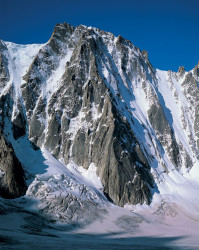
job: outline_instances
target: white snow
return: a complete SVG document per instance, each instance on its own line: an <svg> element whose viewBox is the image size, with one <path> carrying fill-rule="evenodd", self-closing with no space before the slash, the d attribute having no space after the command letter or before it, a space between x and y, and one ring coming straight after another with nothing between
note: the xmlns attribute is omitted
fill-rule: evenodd
<svg viewBox="0 0 199 250"><path fill-rule="evenodd" d="M84 169L81 165L80 167L73 163L71 163L67 165L67 167L72 173L76 175L76 177L78 176L79 181L80 179L84 180L82 182L86 184L88 186L93 187L99 190L103 191L103 187L99 177L96 175L96 171L97 169L94 163L92 163L90 164L88 169Z"/></svg>
<svg viewBox="0 0 199 250"><path fill-rule="evenodd" d="M9 67L9 71L11 75L10 83L13 83L15 88L16 94L17 94L21 93L19 89L22 82L22 78L26 72L33 60L36 55L39 51L44 45L45 44L37 44L21 45L9 42L5 42L6 45L8 49L7 54L8 52Z"/></svg>
<svg viewBox="0 0 199 250"><path fill-rule="evenodd" d="M171 89L170 88L168 84L168 72L164 71L157 70L157 74L159 82L158 89L161 94L162 95L165 102L165 106L170 110L172 115L173 121L169 121L171 122L175 132L175 134L183 144L183 145L187 152L191 153L189 146L187 135L186 135L184 130L181 125L181 110L179 105L177 104ZM183 104L187 104L186 98L183 96L182 91L182 86L180 91L180 84L176 81L174 79L175 87L178 91L178 95L180 99L180 103Z"/></svg>
<svg viewBox="0 0 199 250"><path fill-rule="evenodd" d="M47 92L46 93L47 100L49 100L53 92L54 93L57 89L58 87L62 77L65 71L66 63L71 60L70 59L72 55L73 50L68 49L65 56L60 60L59 65L57 69L53 71L52 75L47 79L45 86L45 88L43 88L43 91Z"/></svg>
<svg viewBox="0 0 199 250"><path fill-rule="evenodd" d="M14 101L12 115L12 119L13 121L15 115L19 112L17 105L18 102L21 102L21 94L20 87L23 82L23 79L22 79L33 60L36 55L39 51L44 45L45 44L37 44L21 45L10 42L5 42L6 45L8 50L5 51L6 56L8 60L8 67L10 76L10 80L9 81L1 92L0 95L3 95L9 88L11 84L13 87Z"/></svg>

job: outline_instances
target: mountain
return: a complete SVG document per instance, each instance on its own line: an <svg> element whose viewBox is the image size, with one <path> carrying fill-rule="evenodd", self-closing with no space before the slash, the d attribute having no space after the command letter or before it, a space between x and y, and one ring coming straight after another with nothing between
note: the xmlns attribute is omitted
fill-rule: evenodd
<svg viewBox="0 0 199 250"><path fill-rule="evenodd" d="M88 221L93 217L97 218L104 207L110 201L120 206L131 205L151 205L157 202L163 208L162 202L176 202L184 207L188 206L197 207L198 200L199 174L199 64L192 70L188 72L181 66L177 72L159 70L153 67L148 58L148 53L137 48L129 41L120 36L116 37L111 33L94 28L81 25L76 27L65 23L56 25L49 41L44 44L20 45L0 40L0 122L1 134L0 195L5 198L13 198L21 196L26 193L25 197L38 200L38 208L45 214L51 214L60 219L76 221L86 216Z"/></svg>

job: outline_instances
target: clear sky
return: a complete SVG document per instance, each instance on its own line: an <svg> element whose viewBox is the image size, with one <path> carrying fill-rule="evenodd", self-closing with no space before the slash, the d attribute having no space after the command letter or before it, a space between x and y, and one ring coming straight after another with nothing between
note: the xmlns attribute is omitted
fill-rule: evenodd
<svg viewBox="0 0 199 250"><path fill-rule="evenodd" d="M49 39L56 23L65 22L69 23L74 26L82 24L99 28L103 30L112 32L117 36L120 34L142 50L144 49L149 52L149 58L154 67L161 69L177 71L182 64L186 70L192 69L197 63L199 59L199 0L117 0L0 0L0 39L24 44L29 43L44 43Z"/></svg>

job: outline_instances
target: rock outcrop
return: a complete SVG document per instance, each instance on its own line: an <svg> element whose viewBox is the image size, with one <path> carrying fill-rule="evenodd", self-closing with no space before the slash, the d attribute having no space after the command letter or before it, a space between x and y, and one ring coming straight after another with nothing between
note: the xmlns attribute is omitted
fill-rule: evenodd
<svg viewBox="0 0 199 250"><path fill-rule="evenodd" d="M24 195L27 189L26 183L24 178L25 178L24 172L21 164L17 158L11 145L8 144L5 140L2 134L0 134L0 197L7 198L15 198Z"/></svg>

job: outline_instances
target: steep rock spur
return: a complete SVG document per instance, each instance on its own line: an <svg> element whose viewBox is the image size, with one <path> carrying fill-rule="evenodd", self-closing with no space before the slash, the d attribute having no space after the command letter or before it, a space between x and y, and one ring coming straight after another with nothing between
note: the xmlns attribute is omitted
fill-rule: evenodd
<svg viewBox="0 0 199 250"><path fill-rule="evenodd" d="M27 189L27 186L25 182L25 175L21 164L17 158L11 145L8 145L5 140L2 134L0 134L0 196L4 198L15 198L24 195Z"/></svg>

